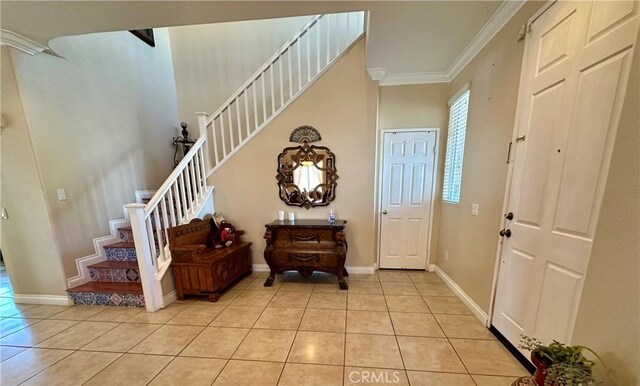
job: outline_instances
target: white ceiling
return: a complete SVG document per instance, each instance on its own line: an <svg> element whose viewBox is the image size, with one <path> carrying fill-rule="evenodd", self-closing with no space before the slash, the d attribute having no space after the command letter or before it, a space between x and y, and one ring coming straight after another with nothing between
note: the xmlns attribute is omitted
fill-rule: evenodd
<svg viewBox="0 0 640 386"><path fill-rule="evenodd" d="M367 68L386 68L387 76L421 74L451 74L452 67L501 6L502 1L260 1L65 1L51 1L39 2L2 0L0 20L2 28L18 33L44 45L56 37L108 31L261 19L358 10L370 10L370 19L367 52Z"/></svg>

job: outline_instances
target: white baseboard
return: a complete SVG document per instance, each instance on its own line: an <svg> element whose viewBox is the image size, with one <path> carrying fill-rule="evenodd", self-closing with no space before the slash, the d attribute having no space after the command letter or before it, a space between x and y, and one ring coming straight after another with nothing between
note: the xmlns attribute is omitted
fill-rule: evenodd
<svg viewBox="0 0 640 386"><path fill-rule="evenodd" d="M471 297L467 295L465 291L452 280L442 269L435 265L435 272L443 281L462 301L484 325L487 325L488 320L488 316L486 312L479 306L473 301Z"/></svg>
<svg viewBox="0 0 640 386"><path fill-rule="evenodd" d="M430 272L434 272L435 270L435 266L436 268L435 264L429 264L428 267L427 271Z"/></svg>
<svg viewBox="0 0 640 386"><path fill-rule="evenodd" d="M172 291L167 294L163 296L163 306L160 308L164 308L170 304L177 300L177 294L175 290Z"/></svg>
<svg viewBox="0 0 640 386"><path fill-rule="evenodd" d="M269 268L267 264L252 264L252 270L255 272L268 272L269 270Z"/></svg>
<svg viewBox="0 0 640 386"><path fill-rule="evenodd" d="M15 303L24 304L33 304L54 305L58 305L63 306L72 305L73 301L66 295L42 295L20 294L14 294L13 297Z"/></svg>
<svg viewBox="0 0 640 386"><path fill-rule="evenodd" d="M374 274L376 270L375 266L374 265L370 266L347 266L345 267L349 273L358 274ZM254 272L268 272L270 267L266 264L252 264L252 268Z"/></svg>
<svg viewBox="0 0 640 386"><path fill-rule="evenodd" d="M357 274L373 274L375 273L377 269L375 265L371 265L373 266L345 266L346 270L350 273Z"/></svg>

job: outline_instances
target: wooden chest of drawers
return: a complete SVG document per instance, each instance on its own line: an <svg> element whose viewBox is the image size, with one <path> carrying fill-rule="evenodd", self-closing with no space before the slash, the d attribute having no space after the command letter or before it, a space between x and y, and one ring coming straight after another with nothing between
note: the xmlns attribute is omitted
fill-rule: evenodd
<svg viewBox="0 0 640 386"><path fill-rule="evenodd" d="M296 269L303 277L310 277L315 270L335 274L338 278L340 289L347 290L348 285L344 278L348 274L344 266L348 247L344 231L346 221L338 220L333 225L324 220L297 220L293 222L285 221L275 221L265 225L266 229L264 237L267 243L264 253L265 259L270 268L270 275L265 282L264 286L272 286L276 274Z"/></svg>

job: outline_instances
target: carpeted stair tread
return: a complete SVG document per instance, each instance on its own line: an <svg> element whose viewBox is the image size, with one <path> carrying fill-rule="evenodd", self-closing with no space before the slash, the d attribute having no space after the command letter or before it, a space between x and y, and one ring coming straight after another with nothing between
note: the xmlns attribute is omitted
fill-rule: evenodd
<svg viewBox="0 0 640 386"><path fill-rule="evenodd" d="M137 261L112 261L106 260L95 264L89 265L88 268L101 268L122 269L134 269L139 267Z"/></svg>
<svg viewBox="0 0 640 386"><path fill-rule="evenodd" d="M120 293L138 293L142 295L143 291L141 283L137 282L100 282L93 281L65 290L68 292L97 292Z"/></svg>
<svg viewBox="0 0 640 386"><path fill-rule="evenodd" d="M104 245L104 248L135 248L135 243L131 242L120 242L111 244L108 245Z"/></svg>

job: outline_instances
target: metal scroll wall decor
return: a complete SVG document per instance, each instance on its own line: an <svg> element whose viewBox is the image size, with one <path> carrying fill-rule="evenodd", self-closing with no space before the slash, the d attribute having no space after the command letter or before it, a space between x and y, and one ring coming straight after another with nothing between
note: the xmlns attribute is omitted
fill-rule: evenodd
<svg viewBox="0 0 640 386"><path fill-rule="evenodd" d="M303 207L307 209L318 206L327 206L335 197L338 176L336 172L335 157L328 147L312 145L310 143L316 142L322 139L319 131L309 125L296 128L291 134L288 141L301 144L299 146L287 147L278 156L278 166L276 178L278 183L280 197L287 205Z"/></svg>

